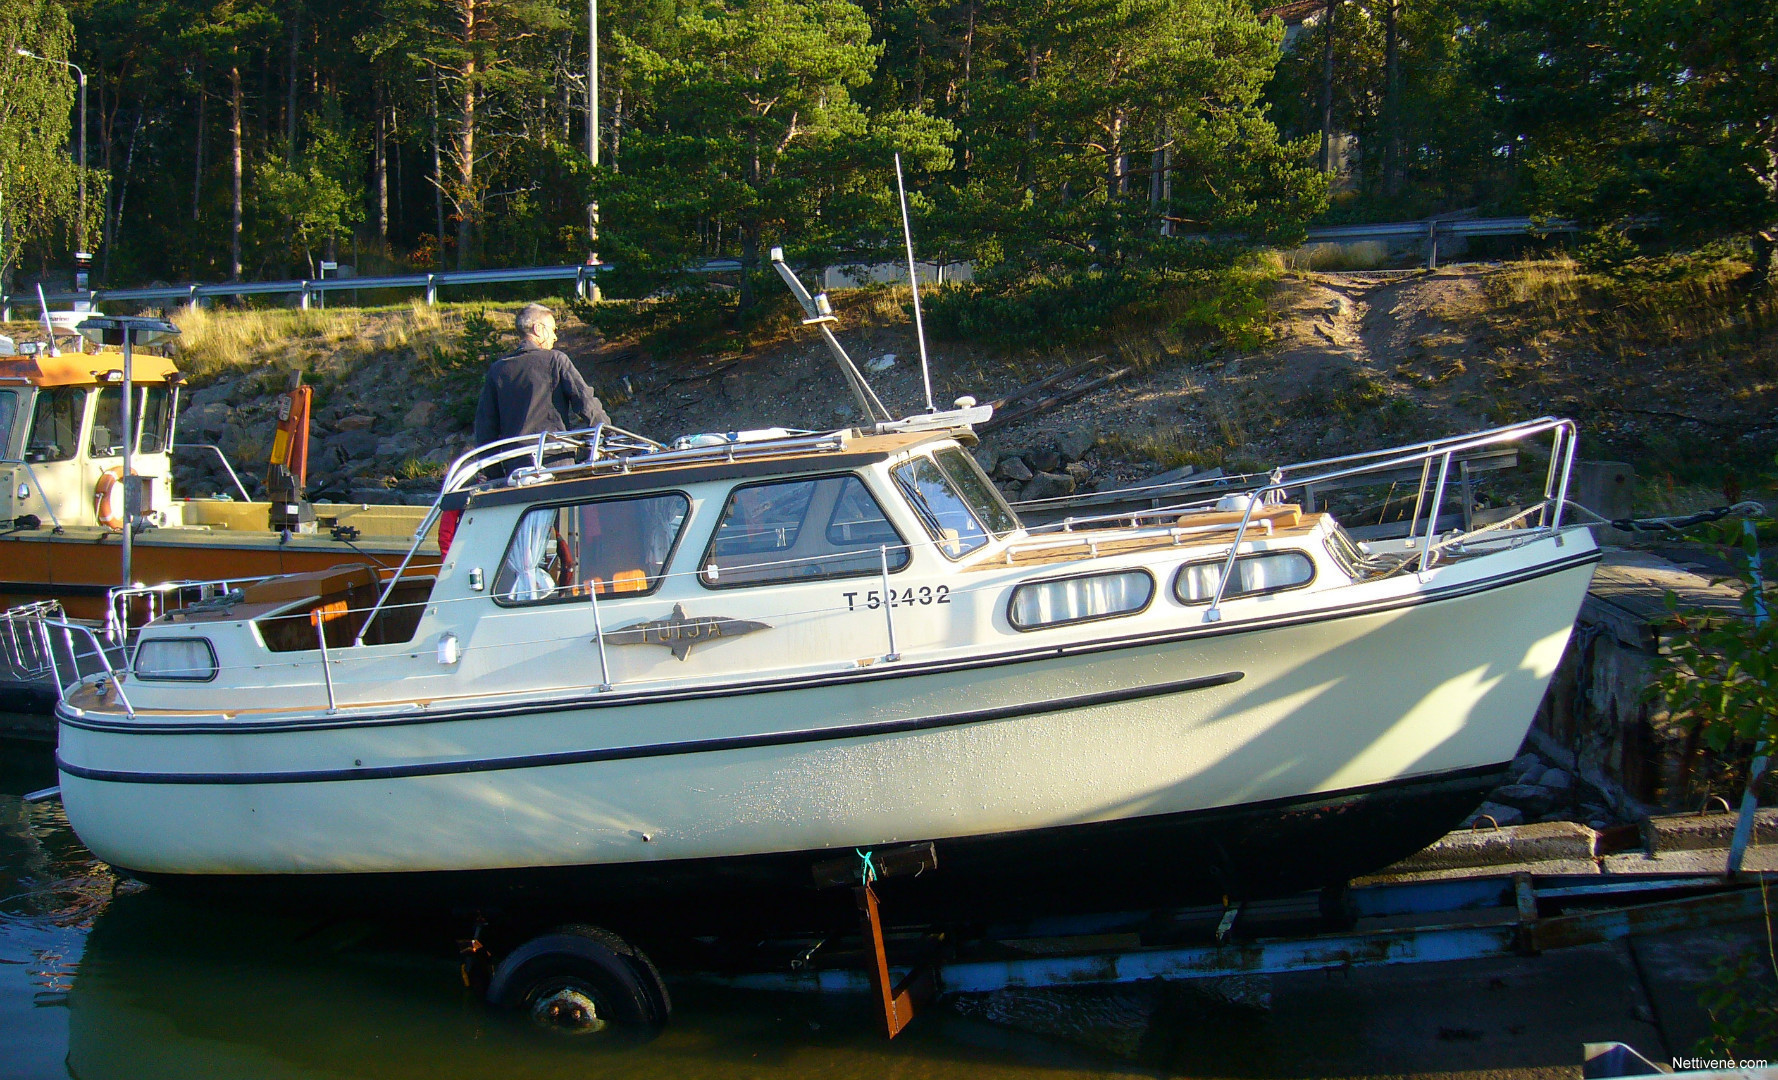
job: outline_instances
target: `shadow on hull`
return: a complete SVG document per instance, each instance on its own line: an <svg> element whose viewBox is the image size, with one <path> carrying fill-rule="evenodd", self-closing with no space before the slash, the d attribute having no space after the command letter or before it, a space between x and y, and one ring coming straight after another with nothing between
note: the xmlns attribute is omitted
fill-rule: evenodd
<svg viewBox="0 0 1778 1080"><path fill-rule="evenodd" d="M1286 896L1346 881L1381 869L1432 843L1462 821L1503 778L1506 764L1326 795L1210 810L936 841L937 870L877 884L886 918L898 923L964 922L1051 914L1177 906ZM223 876L169 875L121 870L143 881L204 901L310 914L319 910L362 917L469 914L595 922L623 933L644 936L802 931L856 923L849 889L815 890L812 865L850 853L842 850L807 851L653 863L403 873Z"/></svg>

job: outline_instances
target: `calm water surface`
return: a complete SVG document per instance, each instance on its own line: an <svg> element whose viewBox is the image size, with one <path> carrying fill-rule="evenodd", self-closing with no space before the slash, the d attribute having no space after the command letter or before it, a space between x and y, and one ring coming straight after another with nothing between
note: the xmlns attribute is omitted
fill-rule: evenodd
<svg viewBox="0 0 1778 1080"><path fill-rule="evenodd" d="M56 782L48 749L0 742L0 1080L234 1077L409 1077L439 1080L460 1077L848 1077L993 1080L1000 1077L1132 1075L1133 1066L939 1011L924 1015L892 1045L880 1037L859 1001L675 989L675 1018L660 1038L639 1045L541 1032L487 1011L461 985L448 941L439 949L387 944L383 933L358 924L317 924L200 909L119 882L79 844L57 802L24 805L21 794Z"/></svg>

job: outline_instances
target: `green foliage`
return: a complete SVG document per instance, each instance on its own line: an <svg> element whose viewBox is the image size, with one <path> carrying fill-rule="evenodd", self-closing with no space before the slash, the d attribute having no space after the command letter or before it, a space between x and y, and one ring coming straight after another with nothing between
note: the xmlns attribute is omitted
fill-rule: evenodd
<svg viewBox="0 0 1778 1080"><path fill-rule="evenodd" d="M75 102L76 80L61 62L70 59L74 33L66 11L53 0L0 0L0 288L4 287L21 248L33 243L72 247L79 237L78 164L70 159L70 112ZM104 176L89 172L88 233L94 235L105 202ZM22 48L44 59L17 55Z"/></svg>
<svg viewBox="0 0 1778 1080"><path fill-rule="evenodd" d="M1717 752L1778 742L1778 618L1778 583L1758 569L1758 534L1735 521L1709 529L1706 534L1731 558L1736 574L1728 580L1740 591L1740 614L1681 608L1673 592L1666 595L1672 632L1662 653L1663 667L1646 694L1664 705L1674 721L1697 730L1706 746ZM1773 523L1766 520L1760 526L1770 532Z"/></svg>
<svg viewBox="0 0 1778 1080"><path fill-rule="evenodd" d="M507 340L508 334L489 318L485 309L475 309L467 313L459 340L454 348L433 347L423 362L423 372L437 384L445 415L460 429L472 425L486 371L492 363L510 354L512 349Z"/></svg>
<svg viewBox="0 0 1778 1080"><path fill-rule="evenodd" d="M272 234L261 239L265 250L301 259L307 266L307 276L316 276L315 250L364 219L363 189L357 171L359 134L342 119L337 101L328 101L328 108L307 117L309 137L303 159L292 163L274 154L257 164L254 174L254 205L260 226Z"/></svg>
<svg viewBox="0 0 1778 1080"><path fill-rule="evenodd" d="M1710 1034L1699 1041L1693 1053L1708 1059L1745 1059L1770 1055L1778 1043L1778 994L1766 978L1768 964L1772 974L1778 977L1778 951L1773 950L1771 921L1769 913L1766 924L1768 952L1765 958L1747 954L1720 961L1699 995L1699 1003L1710 1017ZM1767 886L1762 879L1762 893Z"/></svg>

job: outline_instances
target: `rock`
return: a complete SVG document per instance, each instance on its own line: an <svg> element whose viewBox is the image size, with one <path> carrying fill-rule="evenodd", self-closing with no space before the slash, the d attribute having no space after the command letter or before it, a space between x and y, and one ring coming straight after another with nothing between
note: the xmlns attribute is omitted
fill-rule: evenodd
<svg viewBox="0 0 1778 1080"><path fill-rule="evenodd" d="M864 367L868 372L877 373L888 370L894 366L897 360L897 355L893 353L887 353L866 361Z"/></svg>
<svg viewBox="0 0 1778 1080"><path fill-rule="evenodd" d="M994 471L994 477L1022 484L1031 480L1033 473L1021 458L1015 455L1009 455L1001 459Z"/></svg>
<svg viewBox="0 0 1778 1080"><path fill-rule="evenodd" d="M1084 486L1091 474L1091 468L1081 461L1075 461L1067 464L1064 471L1075 480L1077 488Z"/></svg>
<svg viewBox="0 0 1778 1080"><path fill-rule="evenodd" d="M348 431L356 431L367 430L377 422L374 417L362 414L356 414L340 418L334 425L336 429L343 432Z"/></svg>
<svg viewBox="0 0 1778 1080"><path fill-rule="evenodd" d="M376 442L375 453L377 457L402 458L412 454L417 448L417 443L412 433L405 432L380 439Z"/></svg>
<svg viewBox="0 0 1778 1080"><path fill-rule="evenodd" d="M1560 769L1553 768L1543 772L1536 781L1524 781L1528 783L1535 782L1538 786L1562 792L1572 786L1572 777L1566 772Z"/></svg>
<svg viewBox="0 0 1778 1080"><path fill-rule="evenodd" d="M1557 771L1544 769L1541 765L1534 765L1517 778L1516 784L1539 786L1541 776L1547 771Z"/></svg>
<svg viewBox="0 0 1778 1080"><path fill-rule="evenodd" d="M1074 493L1077 486L1075 479L1066 473L1039 472L1025 486L1022 492L1022 498L1027 501L1063 497Z"/></svg>
<svg viewBox="0 0 1778 1080"><path fill-rule="evenodd" d="M1022 485L1013 481L999 480L994 484L1008 502L1020 502Z"/></svg>
<svg viewBox="0 0 1778 1080"><path fill-rule="evenodd" d="M178 431L182 441L190 441L214 443L232 416L234 410L224 402L212 402L188 409L178 418Z"/></svg>
<svg viewBox="0 0 1778 1080"><path fill-rule="evenodd" d="M448 465L458 454L448 447L440 446L429 451L419 459L424 463L436 465Z"/></svg>
<svg viewBox="0 0 1778 1080"><path fill-rule="evenodd" d="M1522 823L1525 817L1521 811L1513 807L1490 801L1483 803L1471 817L1470 823L1478 822L1484 817L1492 818L1496 824L1504 827Z"/></svg>
<svg viewBox="0 0 1778 1080"><path fill-rule="evenodd" d="M403 424L405 428L413 429L430 427L437 410L435 403L428 401L421 401L414 405L403 417Z"/></svg>
<svg viewBox="0 0 1778 1080"><path fill-rule="evenodd" d="M362 429L343 432L327 439L318 458L337 467L349 466L373 455L379 443L378 437Z"/></svg>
<svg viewBox="0 0 1778 1080"><path fill-rule="evenodd" d="M1516 807L1529 816L1541 815L1550 809L1554 802L1555 794L1545 787L1523 784L1513 784L1496 789L1489 797L1491 801Z"/></svg>
<svg viewBox="0 0 1778 1080"><path fill-rule="evenodd" d="M1511 773L1515 776L1523 776L1532 768L1541 766L1543 760L1535 753L1528 752L1515 758L1510 768Z"/></svg>
<svg viewBox="0 0 1778 1080"><path fill-rule="evenodd" d="M735 404L745 403L748 393L748 384L746 378L740 373L731 372L722 376L721 383L723 394L728 401Z"/></svg>
<svg viewBox="0 0 1778 1080"><path fill-rule="evenodd" d="M1031 447L1023 456L1025 461L1035 473L1052 472L1060 467L1062 463L1061 453L1053 443Z"/></svg>
<svg viewBox="0 0 1778 1080"><path fill-rule="evenodd" d="M382 487L355 487L350 490L348 501L355 503L378 505L402 502L399 494Z"/></svg>
<svg viewBox="0 0 1778 1080"><path fill-rule="evenodd" d="M239 379L232 379L218 382L206 387L193 391L187 397L193 406L201 406L216 403L225 403L232 397Z"/></svg>
<svg viewBox="0 0 1778 1080"><path fill-rule="evenodd" d="M1097 433L1086 429L1074 429L1063 433L1057 438L1057 446L1064 460L1071 462L1082 460L1098 442Z"/></svg>

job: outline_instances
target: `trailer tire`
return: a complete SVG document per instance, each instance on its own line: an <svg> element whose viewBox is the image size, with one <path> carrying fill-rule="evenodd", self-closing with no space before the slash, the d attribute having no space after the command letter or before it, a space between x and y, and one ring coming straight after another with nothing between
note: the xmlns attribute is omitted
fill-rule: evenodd
<svg viewBox="0 0 1778 1080"><path fill-rule="evenodd" d="M486 996L491 1006L526 1010L538 1026L578 1034L592 1033L612 1027L636 1030L658 1030L669 1019L671 1003L660 974L647 956L611 932L583 924L568 924L529 940L502 959L492 974Z"/></svg>

